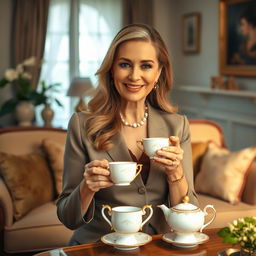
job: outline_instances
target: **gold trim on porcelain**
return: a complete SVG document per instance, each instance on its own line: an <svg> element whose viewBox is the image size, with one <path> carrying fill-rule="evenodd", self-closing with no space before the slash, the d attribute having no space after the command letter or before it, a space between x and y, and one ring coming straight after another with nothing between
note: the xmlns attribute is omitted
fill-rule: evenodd
<svg viewBox="0 0 256 256"><path fill-rule="evenodd" d="M197 207L196 209L192 210L185 210L181 209L171 208L172 211L179 213L194 213L202 211L200 210L201 209Z"/></svg>

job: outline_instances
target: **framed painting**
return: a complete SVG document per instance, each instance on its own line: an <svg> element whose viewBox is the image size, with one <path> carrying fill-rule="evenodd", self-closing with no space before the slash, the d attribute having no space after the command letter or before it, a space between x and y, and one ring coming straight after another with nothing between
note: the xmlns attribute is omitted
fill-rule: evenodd
<svg viewBox="0 0 256 256"><path fill-rule="evenodd" d="M223 75L244 76L251 77L256 77L256 0L219 0L219 7L220 13L219 46L220 74Z"/></svg>
<svg viewBox="0 0 256 256"><path fill-rule="evenodd" d="M183 52L187 54L194 53L199 53L200 51L200 35L201 17L200 13L189 13L184 15L183 16L182 29L183 37L182 35Z"/></svg>

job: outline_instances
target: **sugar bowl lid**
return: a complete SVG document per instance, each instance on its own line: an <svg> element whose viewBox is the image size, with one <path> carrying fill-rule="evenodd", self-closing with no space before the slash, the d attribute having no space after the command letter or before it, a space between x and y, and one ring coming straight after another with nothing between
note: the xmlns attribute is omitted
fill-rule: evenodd
<svg viewBox="0 0 256 256"><path fill-rule="evenodd" d="M172 208L173 211L178 212L196 212L200 211L200 208L195 205L194 205L190 203L189 202L189 197L187 196L185 196L182 201L184 202L182 203L181 203L173 207Z"/></svg>

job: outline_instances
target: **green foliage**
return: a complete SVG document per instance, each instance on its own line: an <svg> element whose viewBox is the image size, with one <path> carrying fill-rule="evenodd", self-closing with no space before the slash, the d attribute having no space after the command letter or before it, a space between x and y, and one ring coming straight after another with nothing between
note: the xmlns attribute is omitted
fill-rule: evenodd
<svg viewBox="0 0 256 256"><path fill-rule="evenodd" d="M46 83L43 79L40 84L40 89L37 93L37 95L35 99L35 105L47 104L47 103L49 104L53 102L55 102L58 106L63 107L62 103L55 97L54 98L54 94L59 92L60 83L55 83L47 85L46 84Z"/></svg>
<svg viewBox="0 0 256 256"><path fill-rule="evenodd" d="M0 88L3 88L8 82L8 80L4 78L0 80Z"/></svg>
<svg viewBox="0 0 256 256"><path fill-rule="evenodd" d="M242 247L247 249L256 250L256 217L244 217L234 221L226 227L222 228L217 234L221 237L225 239L223 241L224 243L233 244L237 244L239 243Z"/></svg>
<svg viewBox="0 0 256 256"><path fill-rule="evenodd" d="M11 99L9 100L8 100L1 106L0 111L0 117L5 115L14 111L17 104L18 104L18 100L16 99Z"/></svg>

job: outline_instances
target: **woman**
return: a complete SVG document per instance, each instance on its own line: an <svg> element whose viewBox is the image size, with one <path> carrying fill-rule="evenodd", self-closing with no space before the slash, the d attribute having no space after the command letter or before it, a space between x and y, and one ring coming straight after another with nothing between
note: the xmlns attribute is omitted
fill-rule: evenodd
<svg viewBox="0 0 256 256"><path fill-rule="evenodd" d="M69 124L64 161L63 190L58 201L58 215L61 221L70 229L76 229L70 243L71 245L98 241L102 235L112 232L101 215L102 204L108 204L112 206L129 205L141 207L150 203L154 208L154 214L148 223L144 225L143 232L154 234L167 232L168 228L162 212L156 206L163 203L170 206L180 203L184 196L188 194L192 203L198 203L193 189L193 181L189 125L186 117L174 113L175 109L168 101L168 92L172 86L171 68L166 47L158 32L151 27L141 24L134 24L123 28L115 37L97 74L99 78L99 89L97 95L89 102L89 111L73 114ZM108 161L134 161L143 164L143 169L140 175L128 186L122 187L114 186L109 176ZM145 137L170 137L170 146L159 150L152 161L142 152L137 143Z"/></svg>

